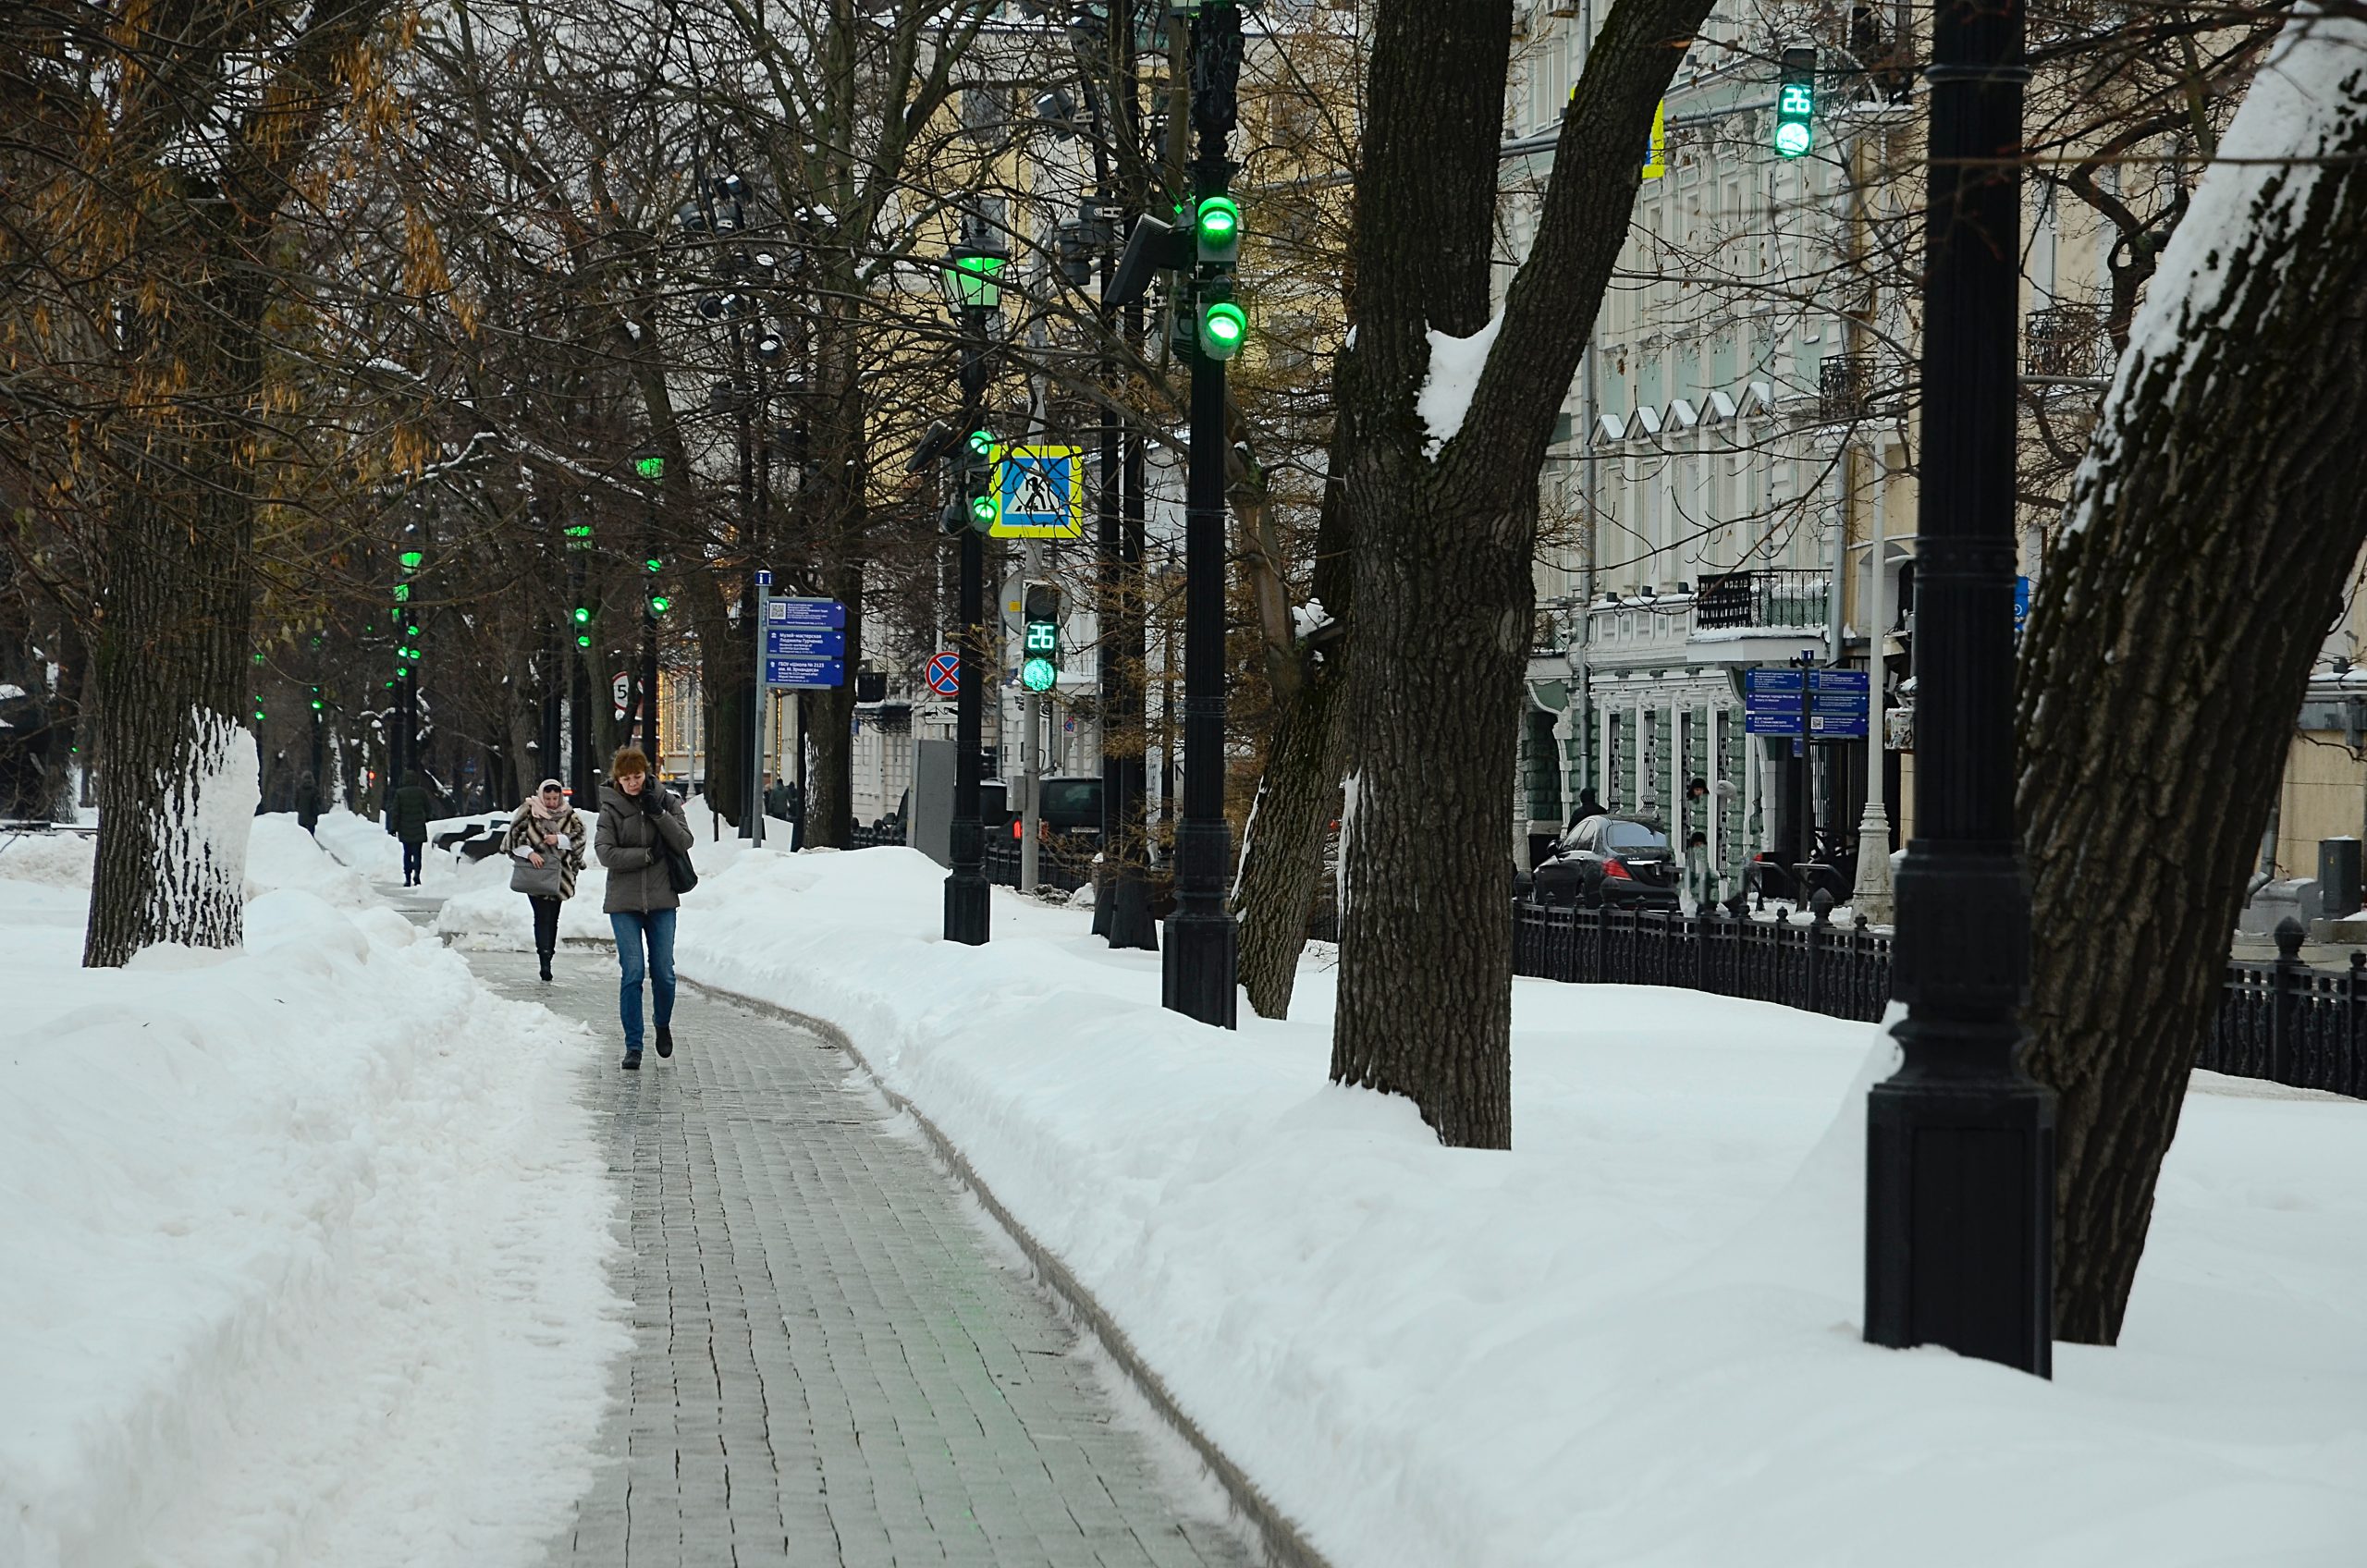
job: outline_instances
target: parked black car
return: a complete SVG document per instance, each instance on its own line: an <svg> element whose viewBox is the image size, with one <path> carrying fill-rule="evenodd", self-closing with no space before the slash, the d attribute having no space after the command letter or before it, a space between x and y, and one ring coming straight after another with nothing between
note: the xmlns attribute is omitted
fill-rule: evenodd
<svg viewBox="0 0 2367 1568"><path fill-rule="evenodd" d="M1537 867L1532 878L1533 898L1550 905L1676 910L1679 906L1679 860L1668 838L1659 825L1640 819L1606 815L1587 817L1569 829L1555 844L1550 857Z"/></svg>

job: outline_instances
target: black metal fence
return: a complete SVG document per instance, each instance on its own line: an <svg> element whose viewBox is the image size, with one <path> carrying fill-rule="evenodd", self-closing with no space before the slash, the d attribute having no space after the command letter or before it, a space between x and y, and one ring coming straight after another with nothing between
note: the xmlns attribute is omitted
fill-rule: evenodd
<svg viewBox="0 0 2367 1568"><path fill-rule="evenodd" d="M850 849L901 846L904 843L902 825L884 820L867 827L859 824L852 827L850 836Z"/></svg>
<svg viewBox="0 0 2367 1568"><path fill-rule="evenodd" d="M1092 880L1090 865L1055 855L1048 847L1039 849L1038 886L1070 893ZM1020 886L1020 845L1016 840L999 839L988 841L983 855L983 869L989 883L1015 888Z"/></svg>
<svg viewBox="0 0 2367 1568"><path fill-rule="evenodd" d="M1669 986L1784 1005L1841 1018L1870 1022L1880 1020L1889 994L1890 938L1871 933L1861 919L1855 927L1835 926L1821 916L1808 925L1763 922L1714 905L1701 915L1542 906L1515 903L1515 974L1570 982Z"/></svg>
<svg viewBox="0 0 2367 1568"><path fill-rule="evenodd" d="M1891 941L1859 921L1853 926L1834 926L1826 916L1830 900L1820 894L1809 924L1760 921L1722 905L1697 915L1515 904L1515 974L1565 982L1669 986L1784 1005L1851 1021L1878 1022L1890 997ZM2316 970L2300 960L2303 928L2288 918L2276 933L2280 957L2270 962L2229 962L2218 1013L2197 1065L2216 1072L2367 1099L2367 953L2354 952L2346 974Z"/></svg>

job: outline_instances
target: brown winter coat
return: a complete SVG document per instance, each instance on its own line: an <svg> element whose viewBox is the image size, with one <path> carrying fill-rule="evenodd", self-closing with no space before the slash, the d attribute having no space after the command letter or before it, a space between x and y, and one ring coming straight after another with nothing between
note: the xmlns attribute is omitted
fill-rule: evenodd
<svg viewBox="0 0 2367 1568"><path fill-rule="evenodd" d="M587 831L580 813L569 807L558 820L557 831L567 839L569 847L563 851L544 851L546 863L553 852L559 853L560 900L570 899L575 893L578 874L587 863ZM520 860L520 851L543 849L533 826L533 815L531 803L521 806L509 826L500 847L503 855Z"/></svg>
<svg viewBox="0 0 2367 1568"><path fill-rule="evenodd" d="M602 785L595 850L608 873L604 913L641 913L679 908L680 898L673 888L660 848L661 841L687 852L694 842L679 797L666 793L662 812L648 814L638 798L628 797L611 782ZM654 777L644 787L644 792L664 789Z"/></svg>

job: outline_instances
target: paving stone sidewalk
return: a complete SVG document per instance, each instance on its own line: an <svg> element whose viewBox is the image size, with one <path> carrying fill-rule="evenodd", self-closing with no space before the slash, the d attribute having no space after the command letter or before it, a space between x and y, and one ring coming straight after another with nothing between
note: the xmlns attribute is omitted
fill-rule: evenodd
<svg viewBox="0 0 2367 1568"><path fill-rule="evenodd" d="M602 1043L584 1080L629 1201L630 1278L619 1286L635 1304L629 1388L603 1441L610 1460L549 1562L595 1568L969 1564L987 1568L1154 1568L1250 1564L1257 1556L1191 1485L1155 1466L1149 1442L1119 1417L1071 1329L1038 1284L1001 1258L956 1186L916 1142L882 1127L889 1111L850 1077L850 1059L815 1035L683 989L675 1016L677 1056L621 1073L613 956L562 951L553 986L536 981L531 954L472 953L470 962L496 990L588 1021Z"/></svg>

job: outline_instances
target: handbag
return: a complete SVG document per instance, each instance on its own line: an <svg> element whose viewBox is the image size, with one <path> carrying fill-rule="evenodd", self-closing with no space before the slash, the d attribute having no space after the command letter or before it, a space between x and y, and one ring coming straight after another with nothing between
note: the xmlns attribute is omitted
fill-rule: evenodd
<svg viewBox="0 0 2367 1568"><path fill-rule="evenodd" d="M667 872L670 887L677 896L689 893L698 885L699 877L688 851L675 848L669 844L664 846Z"/></svg>
<svg viewBox="0 0 2367 1568"><path fill-rule="evenodd" d="M562 896L562 869L557 856L546 856L545 864L538 868L524 859L513 859L510 887L512 891L533 897L558 898Z"/></svg>

